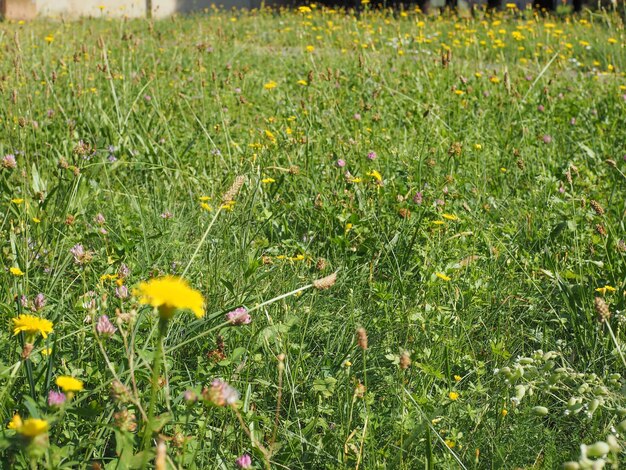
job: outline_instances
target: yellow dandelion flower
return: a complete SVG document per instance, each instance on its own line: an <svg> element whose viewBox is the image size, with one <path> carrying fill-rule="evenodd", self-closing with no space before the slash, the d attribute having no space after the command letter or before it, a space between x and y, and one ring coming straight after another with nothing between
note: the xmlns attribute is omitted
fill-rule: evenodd
<svg viewBox="0 0 626 470"><path fill-rule="evenodd" d="M451 278L443 273L437 272L435 276L447 282L451 280Z"/></svg>
<svg viewBox="0 0 626 470"><path fill-rule="evenodd" d="M16 430L20 428L22 426L23 422L19 414L16 413L12 418L7 427L12 430Z"/></svg>
<svg viewBox="0 0 626 470"><path fill-rule="evenodd" d="M455 442L448 439L447 439L444 441L447 447L451 449L455 447L456 443Z"/></svg>
<svg viewBox="0 0 626 470"><path fill-rule="evenodd" d="M306 51L310 53L314 51L315 49L315 47L311 45L307 45L306 47Z"/></svg>
<svg viewBox="0 0 626 470"><path fill-rule="evenodd" d="M499 77L495 76L493 76L489 78L490 82L496 84L500 83L500 81Z"/></svg>
<svg viewBox="0 0 626 470"><path fill-rule="evenodd" d="M200 292L190 287L186 280L172 276L167 276L159 278L153 279L147 282L140 283L134 293L139 297L140 303L153 306L159 309L159 313L162 319L169 319L177 309L184 310L191 310L197 318L203 317L205 313L204 304L204 298Z"/></svg>
<svg viewBox="0 0 626 470"><path fill-rule="evenodd" d="M436 225L445 225L445 221L440 220L436 220L431 222L433 223L431 224Z"/></svg>
<svg viewBox="0 0 626 470"><path fill-rule="evenodd" d="M18 205L23 203L24 201L24 199L22 198L15 198L11 199L11 202Z"/></svg>
<svg viewBox="0 0 626 470"><path fill-rule="evenodd" d="M272 178L268 177L261 180L262 183L265 184L270 184L275 182L276 181Z"/></svg>
<svg viewBox="0 0 626 470"><path fill-rule="evenodd" d="M269 90L273 89L277 87L277 83L275 81L271 80L270 81L264 84L263 87L264 89Z"/></svg>
<svg viewBox="0 0 626 470"><path fill-rule="evenodd" d="M619 41L616 39L611 37L609 38L608 39L608 43L611 44L615 44Z"/></svg>
<svg viewBox="0 0 626 470"><path fill-rule="evenodd" d="M306 80L300 79L302 80L298 80L297 83L298 84L303 86L307 86L308 84Z"/></svg>
<svg viewBox="0 0 626 470"><path fill-rule="evenodd" d="M465 94L465 92L463 90L457 89L455 90L454 91L455 94L460 96Z"/></svg>
<svg viewBox="0 0 626 470"><path fill-rule="evenodd" d="M212 198L209 196L200 196L199 199L200 201L204 201L204 202L209 200Z"/></svg>
<svg viewBox="0 0 626 470"><path fill-rule="evenodd" d="M200 205L202 209L203 209L210 212L212 210L211 206L207 203L206 202L202 202Z"/></svg>
<svg viewBox="0 0 626 470"><path fill-rule="evenodd" d="M456 215L452 214L444 213L443 212L442 217L445 219L452 221L458 221L459 219Z"/></svg>
<svg viewBox="0 0 626 470"><path fill-rule="evenodd" d="M49 356L52 352L52 348L44 348L41 352L42 356Z"/></svg>
<svg viewBox="0 0 626 470"><path fill-rule="evenodd" d="M53 332L53 323L48 320L31 315L23 314L17 317L12 319L13 323L13 329L14 335L24 332L28 335L32 335L41 334L44 339L47 338L48 334Z"/></svg>
<svg viewBox="0 0 626 470"><path fill-rule="evenodd" d="M38 217L34 217L33 216L32 221L37 224L41 222L41 219L37 218Z"/></svg>
<svg viewBox="0 0 626 470"><path fill-rule="evenodd" d="M9 270L12 275L17 276L24 276L25 273L18 267L11 267Z"/></svg>
<svg viewBox="0 0 626 470"><path fill-rule="evenodd" d="M462 380L462 377L458 375L454 375L454 379L457 383L458 382Z"/></svg>
<svg viewBox="0 0 626 470"><path fill-rule="evenodd" d="M459 396L460 396L459 393L452 391L450 393L449 391L448 398L452 401L454 401L458 400Z"/></svg>
<svg viewBox="0 0 626 470"><path fill-rule="evenodd" d="M83 382L80 380L70 376L60 376L55 380L56 385L62 389L66 393L71 393L78 392L83 390Z"/></svg>
<svg viewBox="0 0 626 470"><path fill-rule="evenodd" d="M508 414L508 410L506 409L502 409L501 412L502 417L504 417Z"/></svg>
<svg viewBox="0 0 626 470"><path fill-rule="evenodd" d="M373 170L369 172L368 171L367 176L373 177L376 181L380 183L383 179L381 174L377 170Z"/></svg>
<svg viewBox="0 0 626 470"><path fill-rule="evenodd" d="M49 423L45 420L33 418L28 418L16 429L18 433L25 437L32 438L38 436L47 432L49 428Z"/></svg>
<svg viewBox="0 0 626 470"><path fill-rule="evenodd" d="M54 40L54 36L52 35L48 35L44 37L44 40L49 44L53 42Z"/></svg>

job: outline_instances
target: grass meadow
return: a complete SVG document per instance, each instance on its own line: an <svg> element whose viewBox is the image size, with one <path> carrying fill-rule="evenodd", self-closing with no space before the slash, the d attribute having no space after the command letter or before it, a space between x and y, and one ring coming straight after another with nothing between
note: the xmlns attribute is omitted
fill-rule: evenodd
<svg viewBox="0 0 626 470"><path fill-rule="evenodd" d="M562 17L511 8L491 14L426 16L415 10L348 13L311 5L294 10L210 11L194 16L154 21L97 18L69 21L4 22L0 26L0 185L1 260L0 468L397 469L620 468L626 430L625 371L626 229L626 34L619 14L600 11Z"/></svg>

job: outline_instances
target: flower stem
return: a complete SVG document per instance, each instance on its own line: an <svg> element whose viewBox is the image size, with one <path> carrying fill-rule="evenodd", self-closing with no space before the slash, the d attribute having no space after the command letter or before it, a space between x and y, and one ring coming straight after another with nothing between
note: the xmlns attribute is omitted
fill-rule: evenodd
<svg viewBox="0 0 626 470"><path fill-rule="evenodd" d="M154 415L158 392L160 374L162 365L163 353L163 340L166 334L168 325L168 320L160 317L158 330L157 345L153 362L152 370L151 391L150 401L148 411L148 420L145 425L144 433L142 441L142 449L144 453L142 468L145 468L148 458L148 449L150 445L151 437L154 429Z"/></svg>

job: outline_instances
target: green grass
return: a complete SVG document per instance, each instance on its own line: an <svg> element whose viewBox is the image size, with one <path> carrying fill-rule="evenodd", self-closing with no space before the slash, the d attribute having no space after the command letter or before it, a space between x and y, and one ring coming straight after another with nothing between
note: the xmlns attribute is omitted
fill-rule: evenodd
<svg viewBox="0 0 626 470"><path fill-rule="evenodd" d="M0 409L4 425L15 415L47 419L50 432L30 441L1 426L1 468L138 468L154 457L158 435L167 440L168 468L235 468L235 458L248 452L256 468L347 468L553 468L580 457L580 447L620 433L624 412L622 345L626 288L625 230L626 192L626 36L619 16L596 12L558 19L511 11L477 18L367 11L359 17L317 8L312 11L211 12L205 15L157 21L89 19L73 22L4 23L0 27L1 155L16 154L17 168L0 171L2 255ZM113 278L123 263L129 267L128 288L163 274L183 275L207 299L205 319L179 311L171 322L164 342L165 357L156 391L156 433L142 454L146 411L153 388L151 373L158 342L158 315L134 298L118 299ZM39 337L28 360L20 360L25 335L13 335L13 317L27 312L53 321L55 331L45 340ZM185 403L185 390L200 391L221 377L242 393L235 408ZM59 409L47 405L48 394L61 374L78 377L86 388ZM251 310L252 322L244 326L224 326L224 314L242 305ZM308 289L268 302L337 271L337 283L329 290ZM221 198L239 174L247 179L231 207L221 209ZM108 340L97 334L94 323L105 313L120 329ZM134 404L113 397L110 389L116 377L130 388ZM612 314L608 322L598 322L593 299L603 296ZM135 432L120 429L120 411L136 414ZM79 243L94 257L78 265L69 250ZM47 305L36 313L29 311L37 294L44 293ZM368 349L358 347L356 329L367 330ZM24 276L11 275L9 267L20 267ZM607 456L618 467L618 451Z"/></svg>

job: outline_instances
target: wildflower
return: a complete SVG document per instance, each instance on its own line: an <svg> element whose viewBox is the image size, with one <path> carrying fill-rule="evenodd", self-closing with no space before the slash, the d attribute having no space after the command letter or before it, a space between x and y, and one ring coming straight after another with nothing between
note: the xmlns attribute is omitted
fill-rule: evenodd
<svg viewBox="0 0 626 470"><path fill-rule="evenodd" d="M98 333L103 336L110 336L114 335L117 329L110 321L107 315L103 315L99 317L96 327Z"/></svg>
<svg viewBox="0 0 626 470"><path fill-rule="evenodd" d="M360 327L361 328L358 328L356 332L357 336L357 343L360 348L364 350L368 349L368 339L366 330L364 328Z"/></svg>
<svg viewBox="0 0 626 470"><path fill-rule="evenodd" d="M452 221L457 221L460 219L455 215L453 214L443 213L442 216L444 219Z"/></svg>
<svg viewBox="0 0 626 470"><path fill-rule="evenodd" d="M252 461L251 456L247 454L243 454L235 460L235 462L236 466L242 469L248 469L252 468Z"/></svg>
<svg viewBox="0 0 626 470"><path fill-rule="evenodd" d="M306 48L306 52L310 53L315 51L315 47L311 45L307 45Z"/></svg>
<svg viewBox="0 0 626 470"><path fill-rule="evenodd" d="M12 319L14 335L23 332L30 336L34 336L40 333L44 339L53 331L53 324L51 321L30 315L22 314L17 317Z"/></svg>
<svg viewBox="0 0 626 470"><path fill-rule="evenodd" d="M136 416L134 413L130 412L126 409L123 409L113 415L116 427L122 431L134 432L137 429Z"/></svg>
<svg viewBox="0 0 626 470"><path fill-rule="evenodd" d="M240 395L237 390L221 379L214 379L210 388L203 391L203 397L210 402L217 406L234 405L239 399Z"/></svg>
<svg viewBox="0 0 626 470"><path fill-rule="evenodd" d="M184 392L184 399L187 405L191 405L197 402L198 398L197 393L193 390L189 389Z"/></svg>
<svg viewBox="0 0 626 470"><path fill-rule="evenodd" d="M123 285L115 287L115 296L120 299L124 299L128 298L129 294L129 290L128 290L127 286Z"/></svg>
<svg viewBox="0 0 626 470"><path fill-rule="evenodd" d="M8 426L11 429L15 430L19 434L27 438L34 438L47 432L49 428L49 425L47 421L41 419L29 418L23 421L17 413L13 417Z"/></svg>
<svg viewBox="0 0 626 470"><path fill-rule="evenodd" d="M134 294L139 297L140 303L152 306L159 309L159 313L162 319L170 319L176 309L187 310L191 310L197 318L203 317L205 313L204 306L204 298L200 292L190 287L186 280L177 277L169 276L163 277L140 283Z"/></svg>
<svg viewBox="0 0 626 470"><path fill-rule="evenodd" d="M504 407L501 411L501 416L503 417L507 416L508 412L509 411L505 408Z"/></svg>
<svg viewBox="0 0 626 470"><path fill-rule="evenodd" d="M69 394L73 394L74 392L78 392L83 390L83 382L80 380L70 376L60 376L55 380L56 385L60 387L65 393Z"/></svg>
<svg viewBox="0 0 626 470"><path fill-rule="evenodd" d="M381 174L377 170L373 170L369 172L368 171L367 176L373 177L376 181L377 183L381 183L383 179Z"/></svg>
<svg viewBox="0 0 626 470"><path fill-rule="evenodd" d="M370 151L367 156L368 159L370 160L374 160L378 157L377 156L376 152L372 151Z"/></svg>
<svg viewBox="0 0 626 470"><path fill-rule="evenodd" d="M451 401L455 401L458 400L459 396L459 393L452 391L450 393L449 391L448 397Z"/></svg>
<svg viewBox="0 0 626 470"><path fill-rule="evenodd" d="M11 274L17 277L22 276L24 276L25 273L18 267L11 267L9 270Z"/></svg>
<svg viewBox="0 0 626 470"><path fill-rule="evenodd" d="M269 177L261 180L262 183L265 184L270 184L275 182L276 181L272 178L269 178Z"/></svg>
<svg viewBox="0 0 626 470"><path fill-rule="evenodd" d="M50 390L48 396L48 405L51 407L58 407L62 406L65 402L66 401L66 397L64 393L55 391L54 390Z"/></svg>
<svg viewBox="0 0 626 470"><path fill-rule="evenodd" d="M297 83L298 84L302 86L305 86L309 84L306 82L308 81L300 79L302 80L298 80Z"/></svg>
<svg viewBox="0 0 626 470"><path fill-rule="evenodd" d="M7 169L13 169L17 167L17 163L16 160L15 155L11 154L6 154L2 159L2 166Z"/></svg>
<svg viewBox="0 0 626 470"><path fill-rule="evenodd" d="M423 201L423 193L420 191L419 191L414 195L413 200L413 202L418 205L421 205Z"/></svg>
<svg viewBox="0 0 626 470"><path fill-rule="evenodd" d="M320 290L324 290L329 288L333 286L335 284L337 277L336 273L333 273L323 278L319 279L313 281L313 285L316 289Z"/></svg>
<svg viewBox="0 0 626 470"><path fill-rule="evenodd" d="M76 264L83 265L89 262L93 257L93 252L85 250L82 244L76 244L69 250L72 255Z"/></svg>
<svg viewBox="0 0 626 470"><path fill-rule="evenodd" d="M545 134L544 136L543 134L542 141L546 144L550 144L552 141L552 136Z"/></svg>
<svg viewBox="0 0 626 470"><path fill-rule="evenodd" d="M338 159L336 162L336 166L340 168L341 168L345 167L346 163L345 160L341 159Z"/></svg>
<svg viewBox="0 0 626 470"><path fill-rule="evenodd" d="M410 355L407 351L403 351L401 355L400 356L399 364L401 369L407 369L409 368L411 364L411 360Z"/></svg>
<svg viewBox="0 0 626 470"><path fill-rule="evenodd" d="M267 90L271 90L277 87L277 83L275 81L271 80L270 81L264 84L263 87L263 88Z"/></svg>
<svg viewBox="0 0 626 470"><path fill-rule="evenodd" d="M443 273L437 272L435 276L447 282L451 280L451 278Z"/></svg>
<svg viewBox="0 0 626 470"><path fill-rule="evenodd" d="M457 383L458 382L462 380L462 377L458 375L454 375L454 379Z"/></svg>
<svg viewBox="0 0 626 470"><path fill-rule="evenodd" d="M40 294L37 294L33 301L33 304L32 309L37 312L41 311L45 306L46 304L46 299L43 293L38 293Z"/></svg>
<svg viewBox="0 0 626 470"><path fill-rule="evenodd" d="M245 307L240 307L226 314L226 318L228 322L234 325L238 325L247 324L251 323L251 317Z"/></svg>
<svg viewBox="0 0 626 470"><path fill-rule="evenodd" d="M455 447L456 443L455 442L448 439L447 439L444 441L447 447L451 449Z"/></svg>

